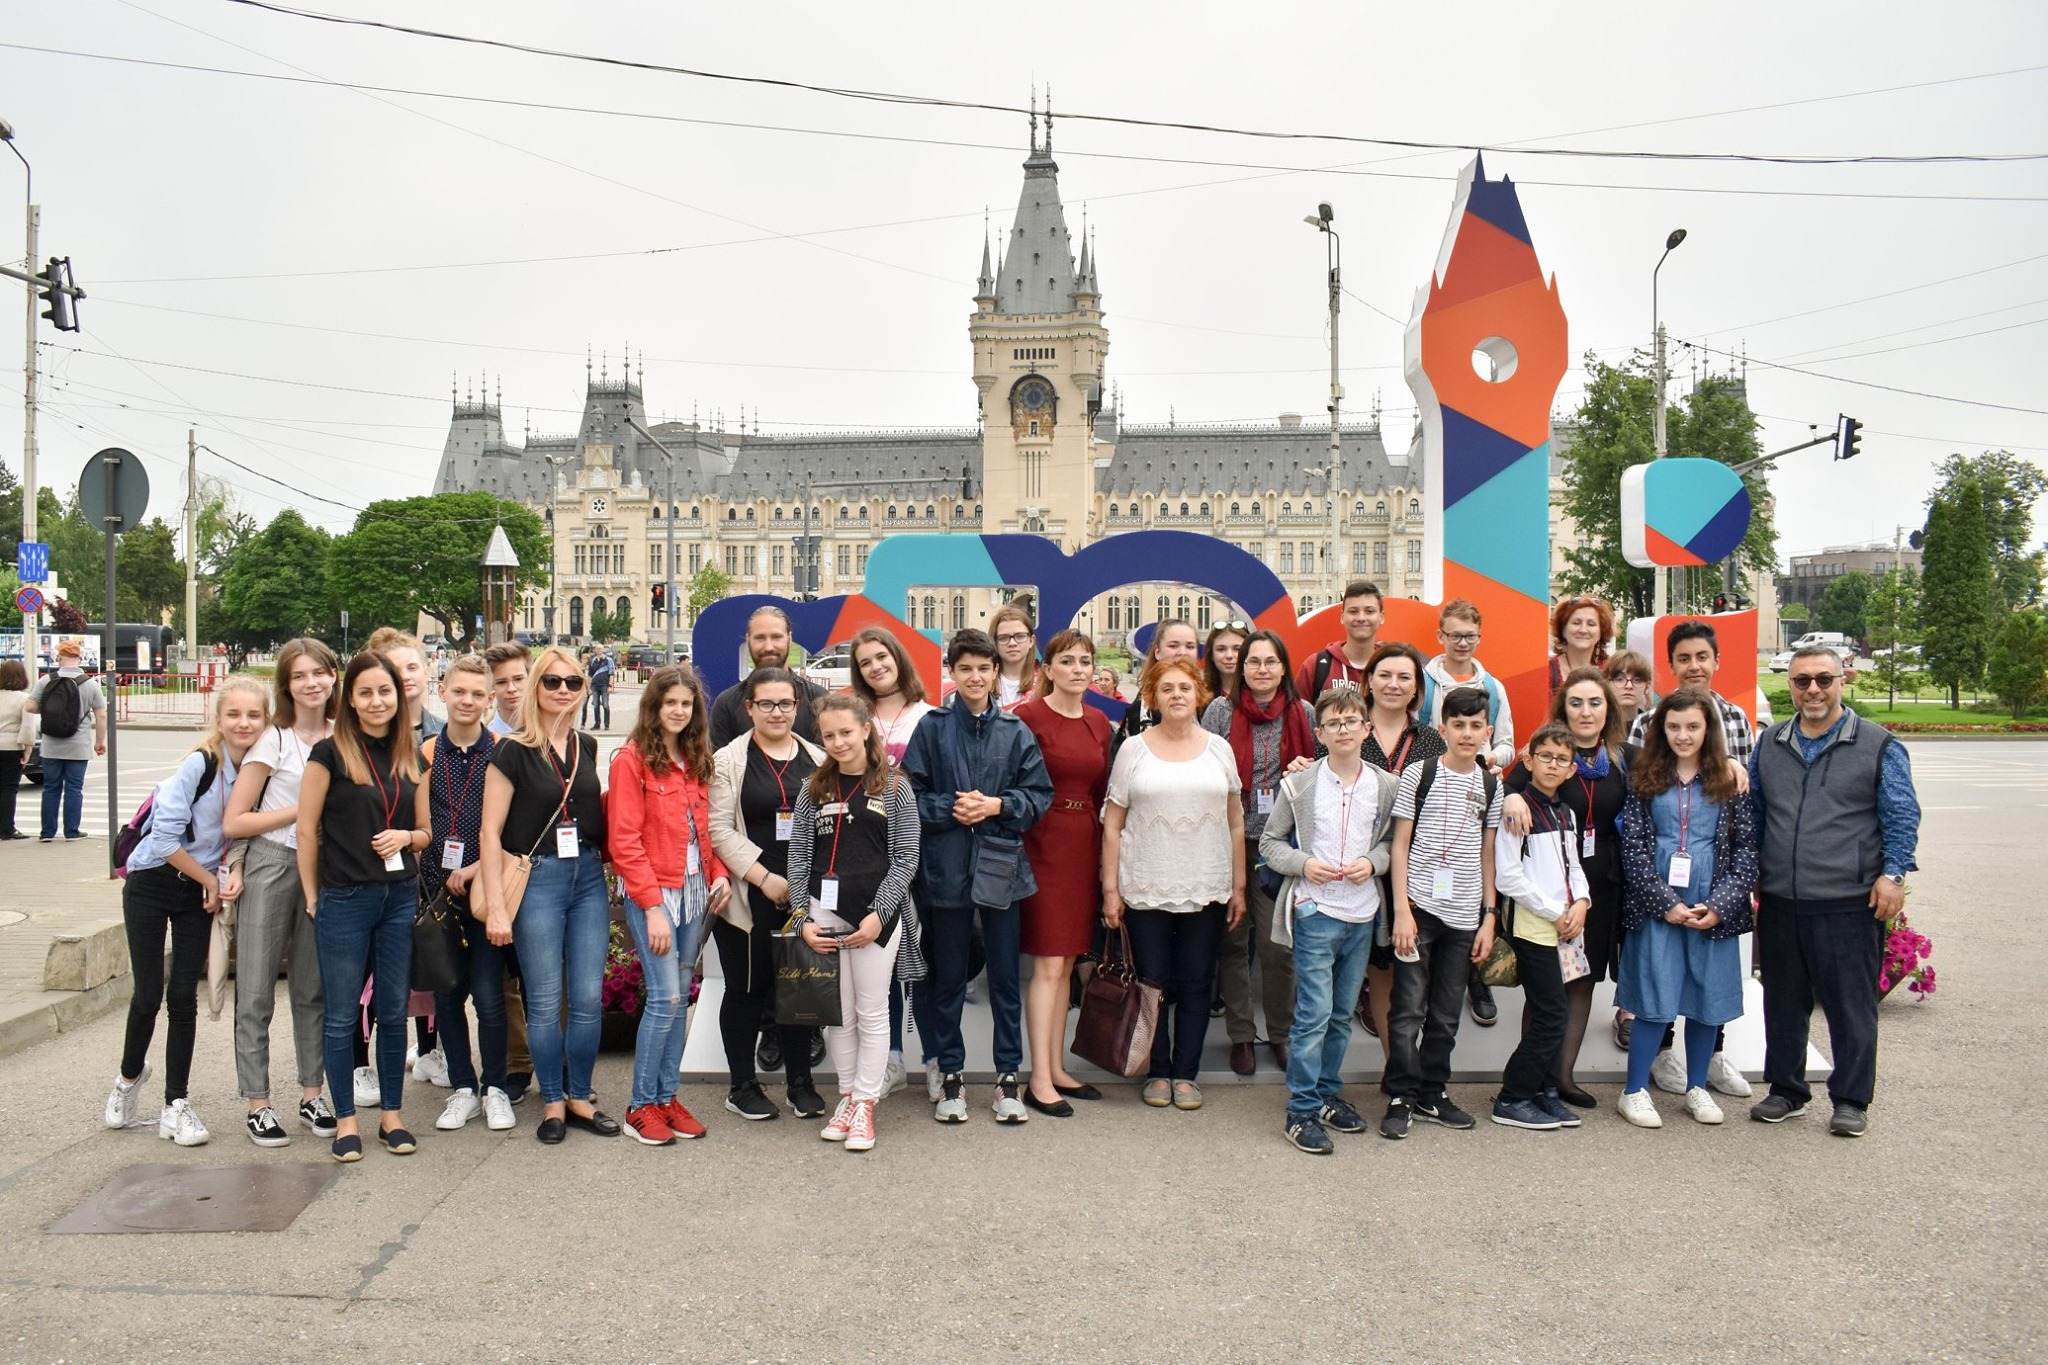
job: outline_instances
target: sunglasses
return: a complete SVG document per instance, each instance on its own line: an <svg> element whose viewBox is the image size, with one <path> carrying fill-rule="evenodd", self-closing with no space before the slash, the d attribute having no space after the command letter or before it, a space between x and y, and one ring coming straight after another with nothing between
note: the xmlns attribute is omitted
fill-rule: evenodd
<svg viewBox="0 0 2048 1365"><path fill-rule="evenodd" d="M1791 688L1795 690L1824 689L1833 685L1840 679L1840 675L1831 674L1813 675L1801 675L1792 676L1789 681Z"/></svg>
<svg viewBox="0 0 2048 1365"><path fill-rule="evenodd" d="M538 681L543 688L549 691L567 690L572 693L581 691L585 685L585 678L578 675L564 675L546 674L540 676Z"/></svg>
<svg viewBox="0 0 2048 1365"><path fill-rule="evenodd" d="M1250 623L1243 620L1232 620L1221 623L1217 628L1218 630L1239 631L1249 631Z"/></svg>

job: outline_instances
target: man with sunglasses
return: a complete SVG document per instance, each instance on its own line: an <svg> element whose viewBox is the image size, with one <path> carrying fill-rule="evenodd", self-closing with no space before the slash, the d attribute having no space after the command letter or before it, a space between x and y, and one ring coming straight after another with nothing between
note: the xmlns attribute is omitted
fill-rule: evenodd
<svg viewBox="0 0 2048 1365"><path fill-rule="evenodd" d="M1377 637L1384 622L1384 598L1380 587L1362 578L1346 584L1340 612L1346 638L1310 655L1299 668L1295 686L1302 699L1312 706L1330 685L1347 685L1365 693L1367 665L1377 645Z"/></svg>
<svg viewBox="0 0 2048 1365"><path fill-rule="evenodd" d="M790 620L782 608L765 605L756 609L748 619L746 642L751 668L787 668L792 641ZM712 704L709 724L713 750L721 748L751 728L745 697L745 678L721 692ZM799 699L794 729L798 735L814 744L819 740L813 704L826 693L823 688L797 674L806 694Z"/></svg>
<svg viewBox="0 0 2048 1365"><path fill-rule="evenodd" d="M1828 1086L1834 1109L1829 1132L1849 1138L1864 1134L1875 1081L1878 1014L1877 986L1889 924L1905 906L1905 874L1914 870L1920 812L1905 746L1886 730L1843 706L1844 663L1830 647L1810 646L1795 651L1788 670L1797 717L1772 727L1749 760L1750 790L1758 815L1761 912L1757 928L1763 969L1767 1096L1750 1110L1754 1120L1774 1124L1805 1113L1811 1095L1803 1071L1812 1010L1818 1003L1829 1026L1833 1064Z"/></svg>

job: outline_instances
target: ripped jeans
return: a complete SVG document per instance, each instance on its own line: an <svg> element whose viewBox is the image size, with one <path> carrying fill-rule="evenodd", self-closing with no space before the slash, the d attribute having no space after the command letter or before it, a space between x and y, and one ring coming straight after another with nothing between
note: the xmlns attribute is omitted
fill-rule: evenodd
<svg viewBox="0 0 2048 1365"><path fill-rule="evenodd" d="M693 922L672 927L672 941L667 952L656 956L648 945L647 911L626 897L624 917L642 964L645 1000L636 1038L629 1108L666 1102L676 1095L686 1034L686 1009L700 949L714 915L706 911ZM655 914L665 913L657 905Z"/></svg>

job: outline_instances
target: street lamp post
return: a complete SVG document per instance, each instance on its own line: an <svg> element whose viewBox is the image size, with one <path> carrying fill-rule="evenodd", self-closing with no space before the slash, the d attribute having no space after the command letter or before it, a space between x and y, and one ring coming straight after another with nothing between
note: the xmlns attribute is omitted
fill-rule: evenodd
<svg viewBox="0 0 2048 1365"><path fill-rule="evenodd" d="M1685 228L1677 228L1668 234L1664 249L1653 272L1652 286L1655 389L1653 416L1654 458L1661 459L1667 455L1666 390L1667 381L1666 340L1658 304L1658 278L1665 260L1687 237ZM1667 604L1667 589L1665 573L1661 570L1653 570L1653 616L1664 615Z"/></svg>
<svg viewBox="0 0 2048 1365"><path fill-rule="evenodd" d="M1326 237L1326 254L1330 348L1328 490L1332 522L1332 600L1341 600L1346 574L1341 484L1342 458L1339 417L1342 395L1339 365L1339 338L1341 275L1341 240L1334 227L1334 214L1330 203L1320 203L1316 214L1305 216L1304 221L1319 230Z"/></svg>
<svg viewBox="0 0 2048 1365"><path fill-rule="evenodd" d="M34 283L26 284L24 375L24 436L22 475L23 503L21 540L34 543L38 534L38 479L36 425L38 378L38 360L36 344L37 292ZM34 273L38 252L39 212L32 199L33 168L16 144L13 126L0 118L0 139L25 167L24 197L26 236L25 272ZM23 661L32 679L39 675L38 615L23 613Z"/></svg>

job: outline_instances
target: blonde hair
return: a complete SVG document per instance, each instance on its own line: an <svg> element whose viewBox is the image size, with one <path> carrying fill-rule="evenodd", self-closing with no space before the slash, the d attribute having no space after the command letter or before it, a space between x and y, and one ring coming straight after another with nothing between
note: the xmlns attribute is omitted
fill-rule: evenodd
<svg viewBox="0 0 2048 1365"><path fill-rule="evenodd" d="M543 752L551 745L552 736L540 710L540 698L543 691L541 680L551 661L559 661L577 676L587 679L584 668L569 649L560 645L547 645L532 656L528 684L522 695L519 711L517 732L508 738ZM567 711L573 722L578 706L572 705Z"/></svg>
<svg viewBox="0 0 2048 1365"><path fill-rule="evenodd" d="M228 675L217 687L213 701L208 711L207 727L193 751L207 753L218 762L223 758L225 741L221 729L220 719L226 698L231 692L246 692L254 694L260 703L265 725L268 725L272 712L270 689L262 679L246 673Z"/></svg>

